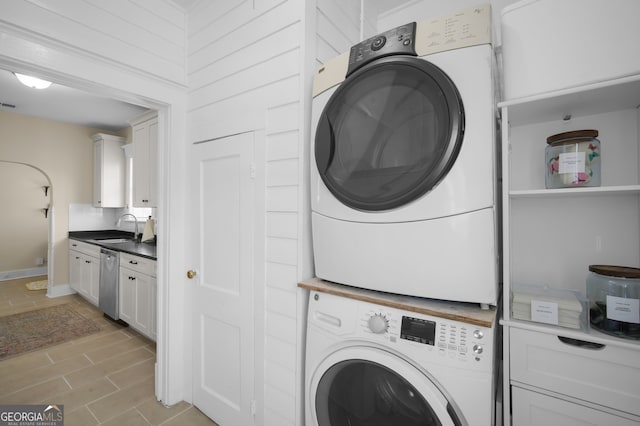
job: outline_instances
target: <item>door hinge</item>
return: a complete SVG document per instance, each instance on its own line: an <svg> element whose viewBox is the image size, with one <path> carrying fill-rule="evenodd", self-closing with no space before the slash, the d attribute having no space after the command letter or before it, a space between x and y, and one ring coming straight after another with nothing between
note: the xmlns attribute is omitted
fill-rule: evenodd
<svg viewBox="0 0 640 426"><path fill-rule="evenodd" d="M255 163L251 163L250 166L250 178L253 179L256 177L256 168Z"/></svg>

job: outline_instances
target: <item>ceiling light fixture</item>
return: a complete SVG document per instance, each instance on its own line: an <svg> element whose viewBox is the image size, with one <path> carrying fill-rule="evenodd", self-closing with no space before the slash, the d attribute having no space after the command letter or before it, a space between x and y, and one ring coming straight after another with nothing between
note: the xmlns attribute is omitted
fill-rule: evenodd
<svg viewBox="0 0 640 426"><path fill-rule="evenodd" d="M24 74L14 73L14 74L21 83L28 87L36 89L45 89L49 87L52 83L51 82L34 77L25 75Z"/></svg>

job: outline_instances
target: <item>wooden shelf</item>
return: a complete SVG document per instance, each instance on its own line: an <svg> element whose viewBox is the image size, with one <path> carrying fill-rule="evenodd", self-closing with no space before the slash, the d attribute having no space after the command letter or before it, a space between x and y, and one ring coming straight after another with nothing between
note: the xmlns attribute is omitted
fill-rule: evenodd
<svg viewBox="0 0 640 426"><path fill-rule="evenodd" d="M298 283L298 287L362 301L432 316L490 328L496 319L496 308L482 309L478 304L446 301L429 299L378 292L339 284L315 278L311 278Z"/></svg>

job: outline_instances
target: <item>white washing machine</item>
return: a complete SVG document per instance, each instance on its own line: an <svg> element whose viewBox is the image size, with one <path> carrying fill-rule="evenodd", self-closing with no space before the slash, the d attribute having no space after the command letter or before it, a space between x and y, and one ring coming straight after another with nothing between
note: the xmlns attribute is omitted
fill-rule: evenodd
<svg viewBox="0 0 640 426"><path fill-rule="evenodd" d="M305 406L306 426L393 426L462 425L489 426L494 424L496 379L494 373L495 313L489 327L439 318L311 290L308 313L305 386Z"/></svg>
<svg viewBox="0 0 640 426"><path fill-rule="evenodd" d="M314 80L312 115L312 139L310 180L313 242L316 276L332 282L399 294L496 305L498 295L498 211L496 207L498 177L496 116L490 10L488 5L462 11L455 16L404 25L364 41L318 70Z"/></svg>

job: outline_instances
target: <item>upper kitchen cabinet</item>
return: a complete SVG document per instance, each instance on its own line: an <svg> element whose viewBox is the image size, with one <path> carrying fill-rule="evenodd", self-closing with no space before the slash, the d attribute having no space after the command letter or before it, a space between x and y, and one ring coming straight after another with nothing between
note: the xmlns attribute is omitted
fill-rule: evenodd
<svg viewBox="0 0 640 426"><path fill-rule="evenodd" d="M133 147L134 151L133 158L133 203L134 207L157 207L157 148L158 120L156 111L150 111L130 122L132 127Z"/></svg>
<svg viewBox="0 0 640 426"><path fill-rule="evenodd" d="M92 140L94 145L94 173L93 204L96 207L119 208L125 207L125 179L126 167L125 156L122 147L125 142L124 138L100 133L92 136Z"/></svg>

